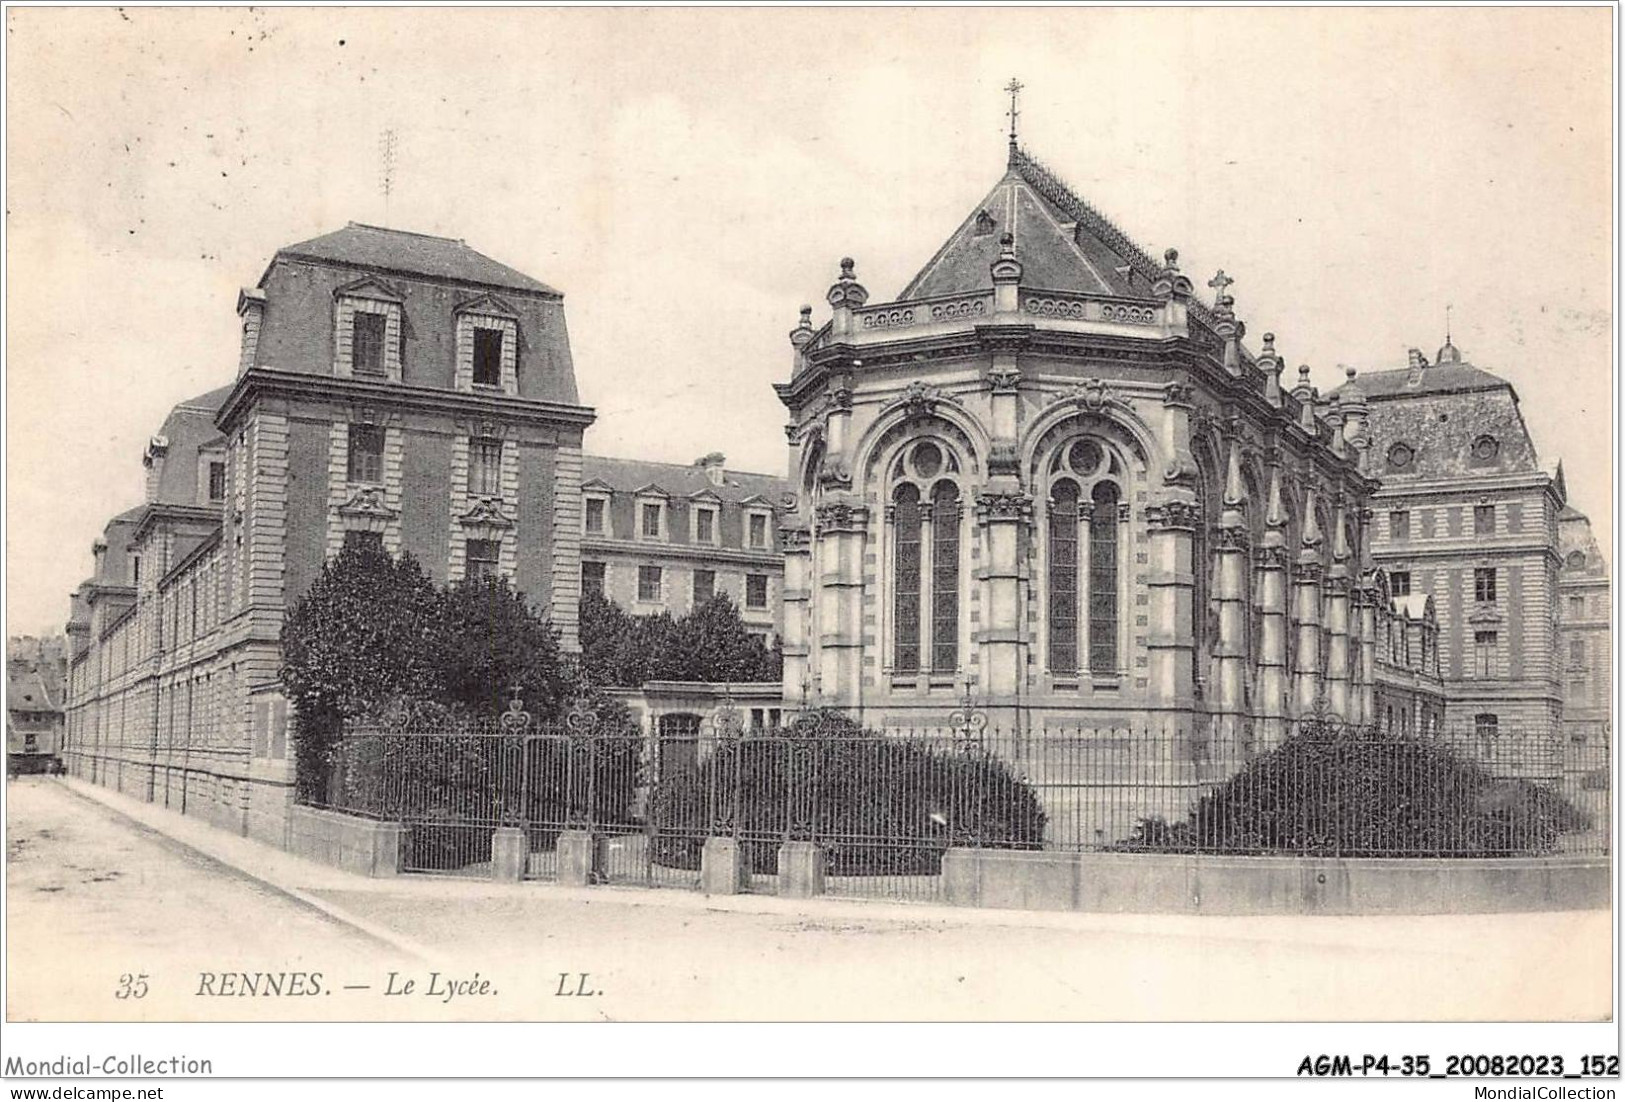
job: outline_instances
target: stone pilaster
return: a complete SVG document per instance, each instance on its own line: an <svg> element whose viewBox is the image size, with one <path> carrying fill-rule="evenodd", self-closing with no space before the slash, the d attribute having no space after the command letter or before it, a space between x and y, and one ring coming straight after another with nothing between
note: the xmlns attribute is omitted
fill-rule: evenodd
<svg viewBox="0 0 1625 1102"><path fill-rule="evenodd" d="M815 511L818 540L820 544L821 575L817 580L820 610L819 667L820 703L856 711L862 705L862 612L863 562L870 509L848 495L839 495L847 500L832 500L819 505Z"/></svg>
<svg viewBox="0 0 1625 1102"><path fill-rule="evenodd" d="M1326 687L1328 709L1337 716L1346 720L1351 719L1349 694L1350 652L1350 600L1352 585L1350 566L1351 549L1346 538L1345 508L1340 502L1334 518L1333 561L1327 579L1327 641L1328 645Z"/></svg>
<svg viewBox="0 0 1625 1102"><path fill-rule="evenodd" d="M1218 611L1219 633L1215 649L1217 664L1216 706L1223 731L1233 734L1244 711L1244 684L1247 655L1245 642L1247 610L1245 599L1248 564L1248 532L1245 511L1247 503L1240 472L1239 444L1232 443L1229 452L1216 550L1216 577L1214 599Z"/></svg>
<svg viewBox="0 0 1625 1102"><path fill-rule="evenodd" d="M1315 711L1321 694L1320 649L1322 565L1320 547L1322 537L1316 515L1316 494L1312 487L1305 492L1301 541L1294 581L1294 596L1298 636L1294 676L1295 688L1295 713L1300 719Z"/></svg>
<svg viewBox="0 0 1625 1102"><path fill-rule="evenodd" d="M1176 499L1147 506L1146 517L1149 528L1149 628L1147 635L1149 699L1164 709L1188 709L1194 705L1194 671L1193 620L1194 580L1192 560L1195 525L1200 522L1199 510L1192 501Z"/></svg>
<svg viewBox="0 0 1625 1102"><path fill-rule="evenodd" d="M810 604L813 581L811 577L811 531L797 522L788 519L778 532L784 555L782 652L783 656L782 686L785 702L800 703L804 687L810 688Z"/></svg>
<svg viewBox="0 0 1625 1102"><path fill-rule="evenodd" d="M1358 652L1355 683L1351 695L1351 721L1362 724L1373 723L1375 718L1374 676L1376 645L1376 622L1378 591L1367 582L1363 582L1357 591L1358 599L1356 605Z"/></svg>
<svg viewBox="0 0 1625 1102"><path fill-rule="evenodd" d="M1287 610L1288 559L1285 546L1287 519L1283 506L1279 465L1272 467L1263 543L1257 552L1261 635L1260 646L1257 711L1261 718L1260 733L1264 748L1278 745L1284 738L1288 681L1286 633L1289 629Z"/></svg>
<svg viewBox="0 0 1625 1102"><path fill-rule="evenodd" d="M1023 620L1025 608L1021 565L1022 534L1032 524L1032 498L1010 480L998 479L977 497L976 512L983 557L983 617L979 638L980 696L990 704L989 721L999 726L1013 728L1019 717L1018 699L1026 674L1028 641ZM1011 709L1008 715L993 714L1007 707Z"/></svg>

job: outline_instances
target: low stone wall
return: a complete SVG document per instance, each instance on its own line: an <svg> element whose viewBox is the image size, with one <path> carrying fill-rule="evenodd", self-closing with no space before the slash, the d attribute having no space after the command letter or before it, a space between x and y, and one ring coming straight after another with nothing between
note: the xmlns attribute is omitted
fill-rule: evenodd
<svg viewBox="0 0 1625 1102"><path fill-rule="evenodd" d="M944 899L954 905L1037 910L1066 910L1097 913L1284 914L1424 914L1519 912L1605 908L1611 903L1610 861L1605 857L1413 859L1290 857L1233 857L1193 855L1046 852L957 849L946 853L942 869Z"/></svg>
<svg viewBox="0 0 1625 1102"><path fill-rule="evenodd" d="M402 867L406 829L402 824L375 821L338 812L295 805L291 810L288 833L288 850L298 856L331 865L363 876L378 877L399 875Z"/></svg>

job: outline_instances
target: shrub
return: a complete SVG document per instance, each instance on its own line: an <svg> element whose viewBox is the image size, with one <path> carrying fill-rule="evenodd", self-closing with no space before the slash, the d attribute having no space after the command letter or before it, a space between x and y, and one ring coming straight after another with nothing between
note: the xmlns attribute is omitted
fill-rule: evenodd
<svg viewBox="0 0 1625 1102"><path fill-rule="evenodd" d="M999 760L968 744L964 749L881 735L864 729L838 713L819 711L799 718L780 735L725 740L693 770L662 779L652 811L656 828L654 860L661 865L696 868L705 835L738 833L753 872L775 872L778 847L784 840L814 840L824 846L828 872L838 875L937 874L944 851L951 846L1035 849L1041 845L1046 817L1034 792Z"/></svg>
<svg viewBox="0 0 1625 1102"><path fill-rule="evenodd" d="M1350 728L1308 727L1198 799L1185 821L1141 820L1130 837L1113 848L1130 850L1238 853L1310 853L1349 856L1497 856L1549 852L1562 833L1588 828L1591 818L1552 789L1523 779L1497 777L1437 741L1379 739L1373 731Z"/></svg>
<svg viewBox="0 0 1625 1102"><path fill-rule="evenodd" d="M600 594L591 591L582 596L580 631L583 667L588 678L599 685L637 687L650 680L703 681L777 681L782 675L782 654L777 646L770 649L750 633L737 608L726 594L719 594L681 618L673 619L668 613L634 617Z"/></svg>

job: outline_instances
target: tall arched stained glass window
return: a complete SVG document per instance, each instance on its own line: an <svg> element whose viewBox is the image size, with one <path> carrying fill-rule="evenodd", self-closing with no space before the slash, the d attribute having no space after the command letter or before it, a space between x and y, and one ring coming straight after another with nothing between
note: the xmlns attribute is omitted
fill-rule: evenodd
<svg viewBox="0 0 1625 1102"><path fill-rule="evenodd" d="M1090 523L1089 558L1089 669L1096 674L1109 674L1117 671L1118 605L1118 488L1109 481L1095 484L1091 495L1094 507Z"/></svg>
<svg viewBox="0 0 1625 1102"><path fill-rule="evenodd" d="M1074 675L1078 669L1078 486L1068 479L1056 482L1051 491L1048 539L1048 583L1049 665L1052 672Z"/></svg>
<svg viewBox="0 0 1625 1102"><path fill-rule="evenodd" d="M958 488L950 481L937 482L932 492L932 593L931 669L940 672L952 672L957 668L958 646L960 507Z"/></svg>
<svg viewBox="0 0 1625 1102"><path fill-rule="evenodd" d="M920 664L920 627L921 517L918 487L905 482L895 493L894 628L894 667L899 671L910 672L918 671Z"/></svg>

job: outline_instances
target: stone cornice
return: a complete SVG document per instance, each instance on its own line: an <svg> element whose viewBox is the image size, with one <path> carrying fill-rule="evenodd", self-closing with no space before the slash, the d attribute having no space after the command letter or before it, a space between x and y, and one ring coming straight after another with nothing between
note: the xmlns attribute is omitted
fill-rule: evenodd
<svg viewBox="0 0 1625 1102"><path fill-rule="evenodd" d="M585 428L597 418L593 408L508 395L462 392L443 388L415 386L388 381L256 367L243 375L216 415L215 424L223 431L230 431L239 417L259 398L270 397L312 401L344 401L459 417L489 418L498 420L552 426L567 425Z"/></svg>
<svg viewBox="0 0 1625 1102"><path fill-rule="evenodd" d="M596 556L626 558L688 560L722 562L743 566L755 566L767 569L783 569L783 550L750 551L704 544L684 544L584 537L581 542L581 554L585 557Z"/></svg>

